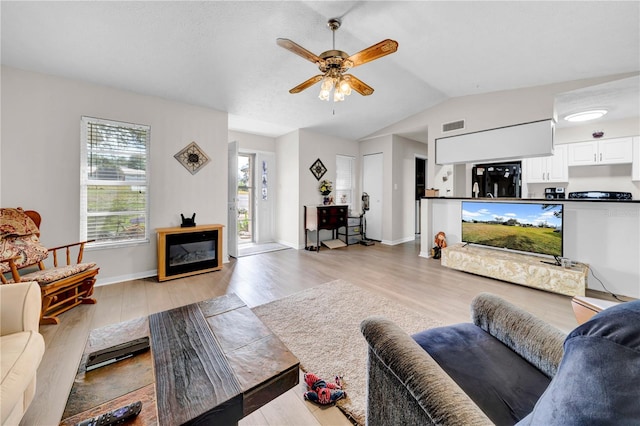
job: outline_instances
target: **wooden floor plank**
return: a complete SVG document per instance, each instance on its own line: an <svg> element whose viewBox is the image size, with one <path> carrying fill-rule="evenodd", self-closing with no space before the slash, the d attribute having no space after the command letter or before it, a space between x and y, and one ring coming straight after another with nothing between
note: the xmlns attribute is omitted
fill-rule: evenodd
<svg viewBox="0 0 640 426"><path fill-rule="evenodd" d="M418 312L437 319L444 324L468 322L470 317L469 303L478 293L486 291L494 293L531 312L564 331L572 330L577 324L571 308L570 297L489 279L442 267L438 260L419 258L420 244L416 241L389 247L378 243L372 246L355 245L334 250L323 249L319 253L302 250L286 250L233 259L220 271L159 283L153 278L149 278L96 287L95 296L98 301L97 305L82 305L60 315L61 324L41 326L47 348L38 372L36 397L21 423L25 425L56 425L60 420L87 336L91 329L119 322L132 314L146 315L234 292L251 308L339 278L397 301ZM295 398L284 398L285 404L278 410L265 409L257 410L258 418L268 418L269 424L285 424L290 421L286 413L304 410L314 416L317 408L301 400L302 388L286 392ZM325 424L333 424L333 413L323 411L313 420ZM334 408L336 414L340 415L339 409Z"/></svg>

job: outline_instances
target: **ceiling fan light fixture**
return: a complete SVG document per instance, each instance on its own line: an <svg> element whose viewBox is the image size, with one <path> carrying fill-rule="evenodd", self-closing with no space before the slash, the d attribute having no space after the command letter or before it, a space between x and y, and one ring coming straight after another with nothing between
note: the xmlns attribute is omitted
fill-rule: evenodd
<svg viewBox="0 0 640 426"><path fill-rule="evenodd" d="M375 90L354 76L344 73L352 68L362 65L397 51L398 44L395 40L386 39L353 55L348 54L335 48L335 33L341 24L340 19L335 18L328 21L328 27L332 32L333 44L332 49L324 52L318 56L296 43L288 39L279 38L275 41L278 45L315 64L321 72L301 83L288 91L293 94L298 93L322 81L319 99L328 101L332 90L334 91L334 102L340 102L354 90L363 96L370 96Z"/></svg>
<svg viewBox="0 0 640 426"><path fill-rule="evenodd" d="M349 96L351 93L351 87L347 80L343 79L341 79L339 85L339 89L345 96Z"/></svg>
<svg viewBox="0 0 640 426"><path fill-rule="evenodd" d="M331 91L334 87L334 80L333 78L329 76L325 76L322 81L321 85L321 89L319 95L319 99L324 100L328 102Z"/></svg>
<svg viewBox="0 0 640 426"><path fill-rule="evenodd" d="M605 115L608 111L604 109L600 109L598 110L592 110L584 111L568 115L564 117L564 120L571 122L581 122L593 120L600 118Z"/></svg>

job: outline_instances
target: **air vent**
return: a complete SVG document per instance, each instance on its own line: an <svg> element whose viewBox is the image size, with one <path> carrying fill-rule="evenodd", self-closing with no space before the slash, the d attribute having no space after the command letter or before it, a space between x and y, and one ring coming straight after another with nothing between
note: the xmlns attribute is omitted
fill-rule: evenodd
<svg viewBox="0 0 640 426"><path fill-rule="evenodd" d="M464 129L465 127L465 121L463 120L457 120L459 121L455 121L447 123L443 123L442 126L442 132L451 132L449 131Z"/></svg>

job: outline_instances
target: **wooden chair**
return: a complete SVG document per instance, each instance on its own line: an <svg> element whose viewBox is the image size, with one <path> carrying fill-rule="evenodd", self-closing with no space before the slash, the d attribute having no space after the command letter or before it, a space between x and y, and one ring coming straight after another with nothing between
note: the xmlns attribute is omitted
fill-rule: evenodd
<svg viewBox="0 0 640 426"><path fill-rule="evenodd" d="M8 208L1 208L0 213L0 266L2 270L0 276L3 285L20 282L35 281L40 285L42 300L40 324L59 324L58 315L80 304L96 304L96 299L90 297L93 293L93 289L99 269L95 263L82 263L85 244L90 241L79 242L47 249L39 242L41 217L37 211ZM64 250L67 264L59 265L58 252ZM53 253L52 267L46 268L44 260ZM77 251L76 261L72 263L72 251Z"/></svg>

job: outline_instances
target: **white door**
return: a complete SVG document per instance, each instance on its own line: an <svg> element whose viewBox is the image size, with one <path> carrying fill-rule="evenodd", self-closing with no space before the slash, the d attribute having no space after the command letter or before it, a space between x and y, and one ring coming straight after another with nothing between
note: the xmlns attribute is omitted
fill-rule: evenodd
<svg viewBox="0 0 640 426"><path fill-rule="evenodd" d="M228 144L228 210L227 233L228 255L237 258L237 250L238 246L237 237L237 195L238 143L236 140Z"/></svg>
<svg viewBox="0 0 640 426"><path fill-rule="evenodd" d="M363 191L369 195L369 210L365 212L366 228L366 238L379 241L382 241L382 211L383 181L383 153L363 155Z"/></svg>

